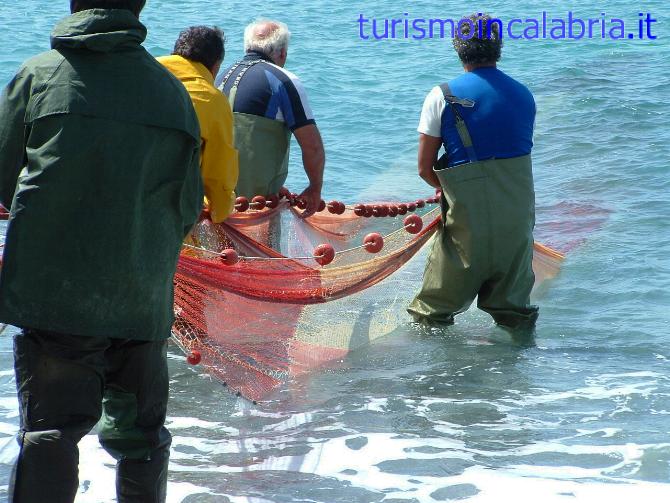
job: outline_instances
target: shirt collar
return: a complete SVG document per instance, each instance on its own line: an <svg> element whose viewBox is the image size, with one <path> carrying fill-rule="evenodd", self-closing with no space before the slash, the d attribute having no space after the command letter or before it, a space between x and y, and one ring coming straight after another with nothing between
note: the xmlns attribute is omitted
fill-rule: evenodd
<svg viewBox="0 0 670 503"><path fill-rule="evenodd" d="M183 57L178 55L169 55L157 59L165 66L180 80L186 79L201 78L211 85L214 85L214 78L211 73L203 64Z"/></svg>
<svg viewBox="0 0 670 503"><path fill-rule="evenodd" d="M251 50L253 51L249 51L245 54L244 61L251 61L259 59L261 59L267 62L273 63L272 59L268 56L260 52L255 51Z"/></svg>

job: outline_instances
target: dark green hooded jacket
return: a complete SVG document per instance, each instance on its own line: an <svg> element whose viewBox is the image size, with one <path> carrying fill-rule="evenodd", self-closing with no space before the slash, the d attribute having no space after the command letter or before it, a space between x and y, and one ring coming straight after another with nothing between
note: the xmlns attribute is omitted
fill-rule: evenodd
<svg viewBox="0 0 670 503"><path fill-rule="evenodd" d="M203 196L199 167L200 132L191 101L183 86L141 47L147 30L130 11L93 9L77 13L60 22L51 37L52 50L26 62L0 98L0 202L11 209L0 277L0 321L16 326L78 335L146 340L167 339L173 319L173 278L181 242L200 212Z"/></svg>

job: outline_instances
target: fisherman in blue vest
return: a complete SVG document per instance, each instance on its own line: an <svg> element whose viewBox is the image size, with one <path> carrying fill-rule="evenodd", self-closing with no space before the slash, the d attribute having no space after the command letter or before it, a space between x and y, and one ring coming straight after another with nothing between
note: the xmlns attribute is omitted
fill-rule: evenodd
<svg viewBox="0 0 670 503"><path fill-rule="evenodd" d="M532 94L526 87L497 68L503 44L498 25L488 15L472 15L461 21L453 43L465 70L463 75L432 90L425 100L418 129L420 134L418 162L420 176L431 186L442 189L442 226L437 234L426 266L422 288L408 309L416 321L453 324L454 315L466 311L476 297L478 307L490 314L498 325L508 329L532 328L538 316L538 308L531 305L529 299L534 280L532 266L535 207L531 157L532 141L536 108ZM438 161L438 152L443 145L445 152Z"/></svg>

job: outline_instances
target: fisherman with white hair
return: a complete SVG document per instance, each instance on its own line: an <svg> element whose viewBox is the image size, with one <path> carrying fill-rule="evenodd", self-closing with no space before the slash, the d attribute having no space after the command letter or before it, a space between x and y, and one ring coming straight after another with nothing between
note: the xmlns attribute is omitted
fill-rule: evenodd
<svg viewBox="0 0 670 503"><path fill-rule="evenodd" d="M275 195L285 191L284 186L288 173L288 164L291 133L295 136L301 148L303 165L310 184L300 195L306 206L303 216L310 216L317 210L321 199L325 154L321 136L308 103L305 90L298 77L284 68L287 58L290 33L286 25L278 21L258 20L246 27L244 37L245 57L223 72L216 82L217 88L227 95L234 113L235 145L239 153L239 176L236 194L247 197Z"/></svg>

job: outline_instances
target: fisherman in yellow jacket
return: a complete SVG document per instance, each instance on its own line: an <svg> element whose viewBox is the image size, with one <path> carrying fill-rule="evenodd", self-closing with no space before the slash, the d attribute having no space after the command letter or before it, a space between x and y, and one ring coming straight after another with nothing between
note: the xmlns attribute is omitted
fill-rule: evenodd
<svg viewBox="0 0 670 503"><path fill-rule="evenodd" d="M182 82L190 96L200 123L202 144L201 159L201 171L207 202L213 222L217 223L226 219L233 209L235 198L235 189L239 175L238 160L238 151L234 148L233 133L233 118L231 108L225 96L213 86L214 78L218 73L225 55L223 31L215 27L198 26L187 29L180 33L171 56L161 57L157 60Z"/></svg>

